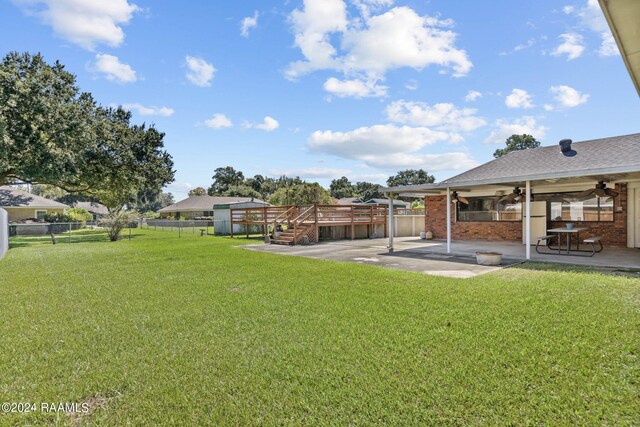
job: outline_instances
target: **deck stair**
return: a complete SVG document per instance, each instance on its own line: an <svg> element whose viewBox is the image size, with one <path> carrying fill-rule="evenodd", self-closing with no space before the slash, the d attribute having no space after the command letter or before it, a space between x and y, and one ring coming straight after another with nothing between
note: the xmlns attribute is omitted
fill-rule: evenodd
<svg viewBox="0 0 640 427"><path fill-rule="evenodd" d="M315 232L317 223L316 216L316 205L311 206L295 208L286 212L286 214L279 217L274 221L274 230L277 230L278 226L286 223L286 229L278 234L276 238L271 240L271 243L285 245L294 245L302 243L306 237L309 242L315 241Z"/></svg>

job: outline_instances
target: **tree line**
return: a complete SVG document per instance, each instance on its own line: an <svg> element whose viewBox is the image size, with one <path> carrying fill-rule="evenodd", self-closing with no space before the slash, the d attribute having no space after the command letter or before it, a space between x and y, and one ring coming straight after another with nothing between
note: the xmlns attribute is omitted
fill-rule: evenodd
<svg viewBox="0 0 640 427"><path fill-rule="evenodd" d="M277 178L267 177L258 174L247 178L242 171L237 170L231 166L215 168L210 188L198 187L193 189L189 192L189 196L207 195L220 196L250 197L267 201L272 204L279 205L328 204L333 203L334 199L349 198L357 198L363 201L385 197L381 190L381 185L365 181L353 183L345 176L332 180L327 190L316 182L308 182L298 177L288 177L284 175ZM431 183L435 181L434 177L421 169L416 170L408 169L389 177L386 182L388 186L409 185Z"/></svg>

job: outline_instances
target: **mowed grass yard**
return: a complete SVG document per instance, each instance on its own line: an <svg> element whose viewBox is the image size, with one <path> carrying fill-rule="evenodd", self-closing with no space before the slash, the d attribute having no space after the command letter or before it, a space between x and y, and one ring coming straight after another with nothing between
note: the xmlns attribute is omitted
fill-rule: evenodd
<svg viewBox="0 0 640 427"><path fill-rule="evenodd" d="M0 402L80 402L90 404L90 413L71 416L60 413L0 414L0 425L48 422L111 425L343 425L347 424L638 425L640 418L640 279L598 274L513 268L467 280L442 278L359 265L274 255L234 248L246 240L137 230L130 241L24 246L12 249L0 264Z"/></svg>

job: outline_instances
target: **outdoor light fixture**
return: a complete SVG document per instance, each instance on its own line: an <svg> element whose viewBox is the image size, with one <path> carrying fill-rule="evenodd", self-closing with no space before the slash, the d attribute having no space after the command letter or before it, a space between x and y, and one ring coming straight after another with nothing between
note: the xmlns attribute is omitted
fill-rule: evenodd
<svg viewBox="0 0 640 427"><path fill-rule="evenodd" d="M572 140L570 139L562 139L559 143L561 150L562 154L567 157L571 157L576 156L577 152L571 148Z"/></svg>

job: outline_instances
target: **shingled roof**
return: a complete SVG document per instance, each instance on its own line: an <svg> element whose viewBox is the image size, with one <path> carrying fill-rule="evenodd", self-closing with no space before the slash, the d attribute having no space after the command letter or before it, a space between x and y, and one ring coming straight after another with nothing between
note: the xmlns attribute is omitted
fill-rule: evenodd
<svg viewBox="0 0 640 427"><path fill-rule="evenodd" d="M159 212L177 212L200 211L212 211L214 205L224 205L236 203L249 202L253 201L257 203L267 203L260 200L247 197L228 197L203 195L201 196L192 196L159 210Z"/></svg>
<svg viewBox="0 0 640 427"><path fill-rule="evenodd" d="M572 148L578 153L573 157L565 157L557 145L541 147L534 149L515 151L470 170L441 182L437 186L444 186L448 184L473 183L478 184L485 183L494 183L553 178L560 178L611 173L640 172L640 133L573 143Z"/></svg>
<svg viewBox="0 0 640 427"><path fill-rule="evenodd" d="M9 186L2 186L0 189L0 207L13 207L36 208L60 208L64 209L69 207L68 205L49 199L32 194L25 191L13 188Z"/></svg>

